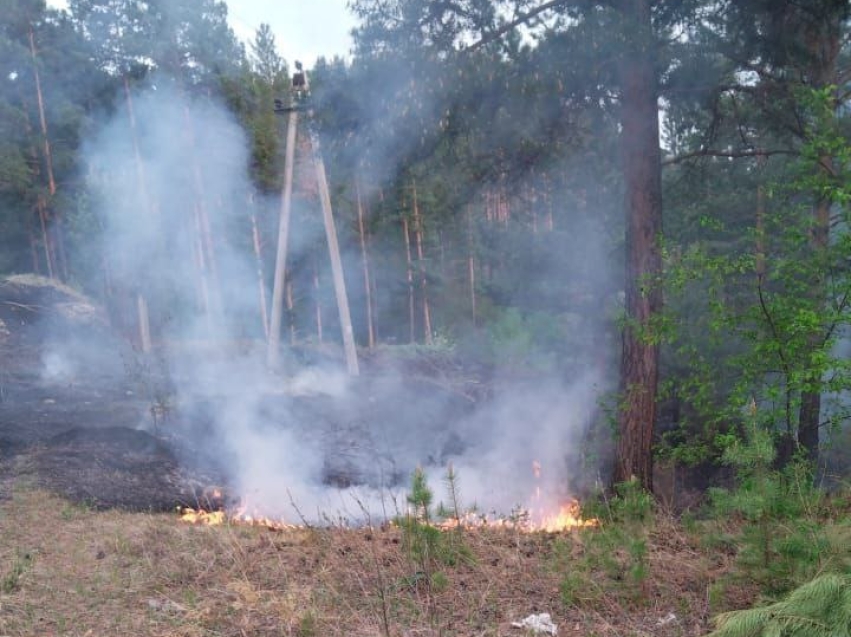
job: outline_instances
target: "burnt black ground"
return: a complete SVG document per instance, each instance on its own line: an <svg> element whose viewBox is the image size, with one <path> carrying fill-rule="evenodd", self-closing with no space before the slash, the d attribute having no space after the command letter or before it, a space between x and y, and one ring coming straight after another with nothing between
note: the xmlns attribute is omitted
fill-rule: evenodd
<svg viewBox="0 0 851 637"><path fill-rule="evenodd" d="M0 281L0 482L0 498L8 497L16 485L26 481L90 507L138 510L171 510L179 506L199 506L212 486L227 488L229 458L215 439L223 398L212 393L186 399L175 396L175 379L168 377L159 356L140 356L89 302L48 286L11 285ZM276 392L260 396L258 409L265 421L297 429L299 439L323 455L322 483L342 487L354 484L397 484L406 479L413 462L440 462L443 455L458 451L462 444L451 432L451 424L471 411L479 397L476 383L445 381L447 360L413 358L400 366L376 356L364 362L365 373L348 390L344 401L326 393ZM409 445L402 432L421 432L423 455L416 459L400 456L391 451ZM182 373L189 375L210 365L208 352L187 359ZM318 363L327 370L327 357L306 353L295 363L307 370Z"/></svg>

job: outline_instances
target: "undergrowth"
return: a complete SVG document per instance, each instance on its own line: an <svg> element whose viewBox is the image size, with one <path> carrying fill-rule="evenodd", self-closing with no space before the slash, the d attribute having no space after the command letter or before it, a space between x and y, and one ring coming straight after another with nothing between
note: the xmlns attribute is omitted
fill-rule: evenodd
<svg viewBox="0 0 851 637"><path fill-rule="evenodd" d="M560 589L563 603L569 606L593 605L605 598L616 598L619 602L629 605L642 604L647 598L647 583L649 575L648 556L648 542L654 521L653 498L634 480L616 486L614 495L589 501L582 509L582 518L599 520L599 526L581 530L581 553L575 554L575 543L569 539L557 545L558 567L564 571Z"/></svg>
<svg viewBox="0 0 851 637"><path fill-rule="evenodd" d="M706 540L708 548L725 548L736 552L736 570L719 583L720 588L730 582L755 584L767 599L775 599L808 581L820 573L847 571L851 565L851 524L834 510L826 494L815 485L810 464L802 459L796 459L781 468L775 468L775 445L770 433L754 424L749 428L744 439L731 441L723 456L724 461L735 469L738 484L733 490L715 489L710 490L712 522Z"/></svg>

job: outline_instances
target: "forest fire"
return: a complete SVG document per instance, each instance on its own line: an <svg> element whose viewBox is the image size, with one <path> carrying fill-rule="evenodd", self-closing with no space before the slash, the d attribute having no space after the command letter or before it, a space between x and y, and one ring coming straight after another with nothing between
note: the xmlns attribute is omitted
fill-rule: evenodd
<svg viewBox="0 0 851 637"><path fill-rule="evenodd" d="M509 529L527 533L554 533L599 526L599 519L582 517L580 502L573 497L559 505L557 510L545 503L540 483L542 469L540 461L533 461L532 470L537 484L531 499L531 506L515 509L509 516L495 513L485 514L475 511L460 512L455 515L444 515L443 520L429 519L428 523L443 530L462 529ZM216 526L227 524L257 526L273 530L295 529L303 526L260 514L257 508L243 502L230 506L222 490L218 488L210 488L203 501L207 507L200 503L196 508L180 508L180 520L196 525Z"/></svg>
<svg viewBox="0 0 851 637"><path fill-rule="evenodd" d="M456 528L471 529L511 529L526 533L554 533L598 526L599 520L581 518L579 502L575 500L561 506L558 512L532 515L527 510L511 516L485 516L474 513L468 513L456 518L450 518L434 524L442 530L451 530ZM203 509L183 508L180 512L180 519L188 523L206 526L219 526L228 524L263 527L272 530L281 530L294 529L300 526L264 516L247 514L243 511L238 510L231 514L224 510L215 510L207 511Z"/></svg>
<svg viewBox="0 0 851 637"><path fill-rule="evenodd" d="M581 517L580 503L575 500L567 504L562 505L557 513L544 515L539 522L533 524L534 530L548 532L555 532L579 528L595 527L599 525L599 521L594 518L585 519Z"/></svg>
<svg viewBox="0 0 851 637"><path fill-rule="evenodd" d="M202 509L187 508L180 509L180 519L185 522L198 525L209 526L219 526L231 524L236 525L263 527L272 530L283 530L299 528L299 526L264 516L247 514L244 509L239 509L231 513L221 509L209 511Z"/></svg>

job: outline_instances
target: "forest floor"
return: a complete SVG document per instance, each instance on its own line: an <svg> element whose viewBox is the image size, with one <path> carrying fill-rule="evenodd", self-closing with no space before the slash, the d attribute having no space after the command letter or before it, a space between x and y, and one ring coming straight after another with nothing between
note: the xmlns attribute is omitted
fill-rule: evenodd
<svg viewBox="0 0 851 637"><path fill-rule="evenodd" d="M216 457L192 452L207 423L204 415L214 402L169 418L167 381L134 354L87 301L68 290L24 280L0 281L0 632L3 637L132 635L231 636L264 635L525 635L511 624L537 613L550 613L560 635L702 635L708 631L710 617L716 610L743 607L754 601L757 592L745 586L715 586L730 572L735 550L707 548L696 530L661 512L640 529L640 557L633 553L636 537L609 542L603 528L532 534L517 527L485 528L420 535L391 522L274 529L231 523L211 527L182 521L178 508L205 506L211 485L228 486ZM399 400L410 408L412 430L427 430L437 441L436 451L459 443L434 427L470 409L482 390L466 370L445 369L446 361L429 358L410 362L392 405L369 399L353 408L310 396L264 397L263 410L272 421L283 400L289 415L310 423L330 447L323 467L325 484L345 486L349 481L370 480L362 468L370 463L345 437L366 421L396 418ZM370 398L374 388L368 374L355 393ZM384 364L377 358L368 362L374 370Z"/></svg>
<svg viewBox="0 0 851 637"><path fill-rule="evenodd" d="M469 530L454 539L465 549L455 564L440 564L427 578L407 547L402 529L389 524L374 528L299 528L276 530L244 525L201 526L182 522L177 515L88 510L20 482L0 511L0 634L11 637L39 635L237 636L256 635L527 635L511 624L533 614L549 612L561 635L701 635L707 633L712 584L729 569L730 555L703 550L698 539L672 520L659 518L650 536L646 575L639 586L600 567L587 573L586 590L574 590L572 602L564 599L565 576L581 562L594 529L557 533L523 533L506 529ZM738 606L752 601L749 591L739 591Z"/></svg>

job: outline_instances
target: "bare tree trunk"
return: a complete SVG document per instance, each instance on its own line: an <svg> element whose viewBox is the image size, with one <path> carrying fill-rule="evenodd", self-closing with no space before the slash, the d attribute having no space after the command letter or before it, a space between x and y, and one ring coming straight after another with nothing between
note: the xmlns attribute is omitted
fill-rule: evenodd
<svg viewBox="0 0 851 637"><path fill-rule="evenodd" d="M342 263L331 203L324 163L316 136L311 133L311 143L318 187L331 263L332 274L342 333L345 356L348 370L350 375L355 376L359 375L359 367Z"/></svg>
<svg viewBox="0 0 851 637"><path fill-rule="evenodd" d="M257 222L256 215L251 214L252 238L257 274L259 298L259 305L264 336L268 341L269 335L269 324L264 272L263 267L262 249Z"/></svg>
<svg viewBox="0 0 851 637"><path fill-rule="evenodd" d="M756 258L755 267L757 278L757 284L761 286L763 284L766 273L765 234L765 211L764 190L762 184L759 184L757 188L756 228Z"/></svg>
<svg viewBox="0 0 851 637"><path fill-rule="evenodd" d="M320 292L320 288L319 269L316 256L314 255L312 262L313 278L314 298L315 312L316 330L318 342L321 344L323 343L323 322L321 301Z"/></svg>
<svg viewBox="0 0 851 637"><path fill-rule="evenodd" d="M477 303L476 286L475 265L474 244L473 223L472 208L469 204L467 207L468 233L468 274L470 294L472 320L474 328L477 324Z"/></svg>
<svg viewBox="0 0 851 637"><path fill-rule="evenodd" d="M198 285L199 304L203 310L208 322L208 328L213 328L210 322L210 303L208 279L208 268L202 241L201 222L197 202L195 202L192 207L195 230L193 245L192 247L196 270L199 278Z"/></svg>
<svg viewBox="0 0 851 637"><path fill-rule="evenodd" d="M289 339L291 345L295 345L296 341L295 315L294 304L293 282L288 276L286 286L286 300L288 315L288 321L290 338Z"/></svg>
<svg viewBox="0 0 851 637"><path fill-rule="evenodd" d="M197 149L193 124L187 105L184 109L184 118L186 135L192 152L191 166L193 185L195 192L195 208L197 216L197 230L199 238L199 247L203 254L203 261L206 267L207 275L208 297L210 301L207 306L207 312L214 316L216 320L220 319L223 312L223 303L214 246L214 242L201 170L196 157ZM211 315L210 319L211 325L214 319Z"/></svg>
<svg viewBox="0 0 851 637"><path fill-rule="evenodd" d="M652 441L657 407L656 398L659 370L659 350L653 324L663 304L659 278L663 269L659 242L662 228L661 154L659 143L658 100L658 80L655 69L655 41L651 17L651 0L629 0L622 8L633 32L636 50L627 52L620 62L622 97L622 155L626 194L626 290L620 389L621 405L618 414L618 427L614 479L615 483L636 478L645 489L653 490Z"/></svg>
<svg viewBox="0 0 851 637"><path fill-rule="evenodd" d="M410 339L411 344L415 342L415 307L414 294L413 271L411 247L410 241L409 226L407 217L403 216L402 220L403 224L403 231L406 251L407 267L408 300L409 308L409 317Z"/></svg>
<svg viewBox="0 0 851 637"><path fill-rule="evenodd" d="M28 224L28 231L31 253L32 265L33 271L36 275L40 274L40 265L38 257L37 244L37 240L33 231L31 224Z"/></svg>
<svg viewBox="0 0 851 637"><path fill-rule="evenodd" d="M36 205L44 247L45 259L48 275L51 279L55 277L54 252L52 248L51 240L48 228L48 216L44 196L40 195L37 198Z"/></svg>
<svg viewBox="0 0 851 637"><path fill-rule="evenodd" d="M56 267L54 252L52 248L51 237L49 231L49 218L45 198L43 194L38 194L36 201L35 208L38 219L43 247L46 268L49 279L55 278ZM36 141L34 131L25 102L23 106L25 129L28 135L33 141L30 151L33 166L40 166L38 145Z"/></svg>
<svg viewBox="0 0 851 637"><path fill-rule="evenodd" d="M357 204L358 224L364 281L368 335L368 345L369 349L373 349L375 345L375 338L372 307L372 297L370 283L370 271L364 220L364 210L359 183L355 183Z"/></svg>
<svg viewBox="0 0 851 637"><path fill-rule="evenodd" d="M427 284L427 279L425 265L423 243L423 229L422 218L419 211L416 184L414 181L412 184L412 201L413 207L415 235L417 250L423 313L424 340L426 344L432 344L432 329Z"/></svg>
<svg viewBox="0 0 851 637"><path fill-rule="evenodd" d="M144 168L138 142L135 116L128 77L123 75L123 83L133 145L139 190L139 195L142 200L143 208L149 216L156 213L149 196ZM151 350L150 322L147 302L143 293L140 289L137 293L137 323L142 351L148 354Z"/></svg>
<svg viewBox="0 0 851 637"><path fill-rule="evenodd" d="M137 293L137 307L139 330L140 342L141 348L144 353L150 353L152 350L152 346L150 330L149 313L146 299L141 293Z"/></svg>
<svg viewBox="0 0 851 637"><path fill-rule="evenodd" d="M32 61L42 139L46 173L50 200L42 203L45 209L45 231L51 254L49 259L53 266L49 268L51 279L62 271L61 279L67 279L67 262L65 258L63 239L61 229L61 221L58 215L54 216L52 229L47 221L49 217L46 211L50 206L57 190L53 166L53 160L46 115L44 97L41 83L33 29L31 24L28 28L28 36ZM57 261L57 252L53 249L58 247L61 258Z"/></svg>
<svg viewBox="0 0 851 637"><path fill-rule="evenodd" d="M285 156L285 171L279 222L279 226L273 292L272 305L267 354L267 363L270 368L275 369L279 366L280 333L282 318L288 236L291 215L293 176L298 114L296 110L289 112Z"/></svg>

